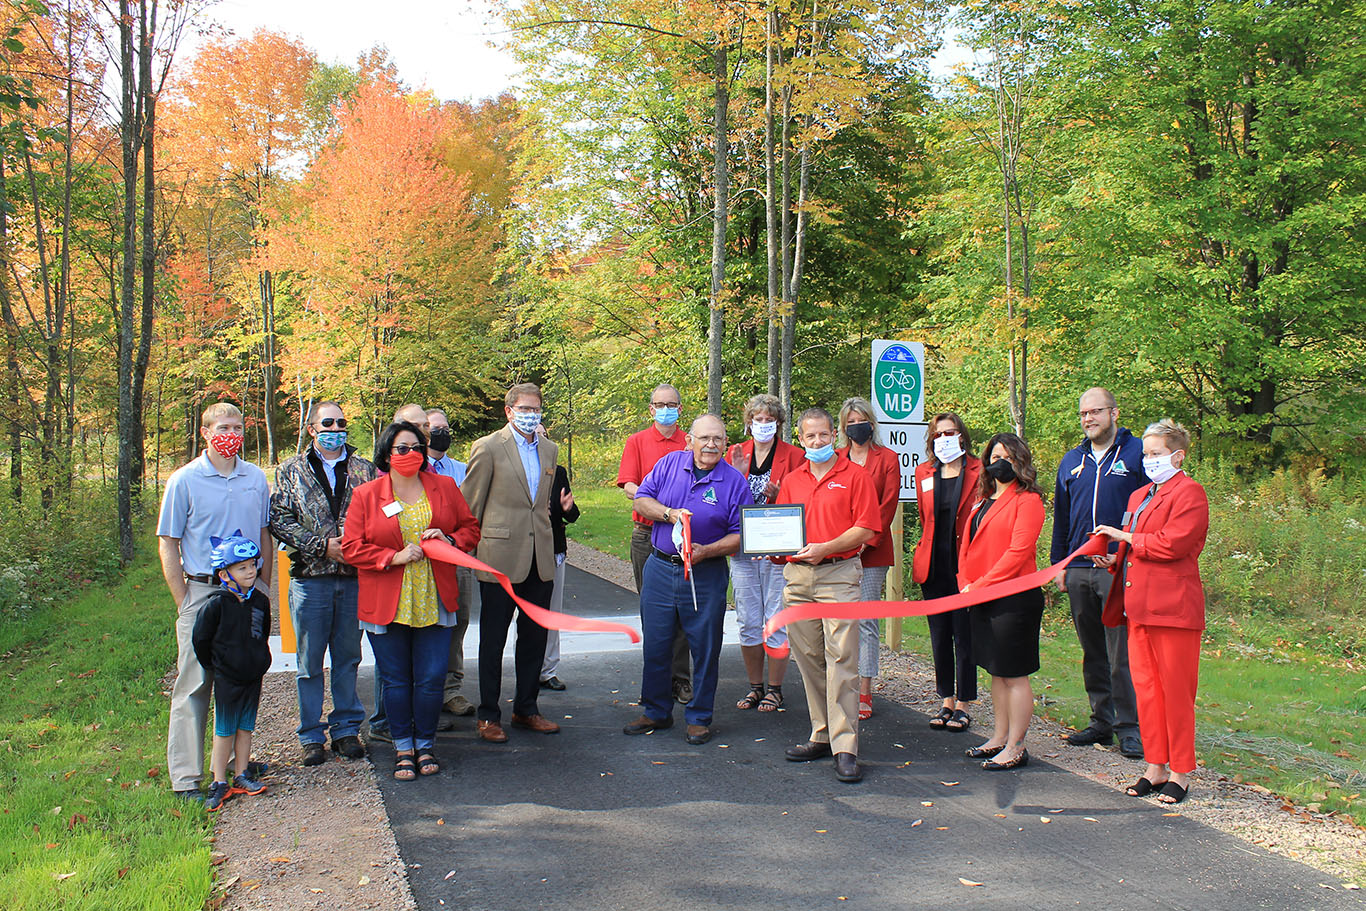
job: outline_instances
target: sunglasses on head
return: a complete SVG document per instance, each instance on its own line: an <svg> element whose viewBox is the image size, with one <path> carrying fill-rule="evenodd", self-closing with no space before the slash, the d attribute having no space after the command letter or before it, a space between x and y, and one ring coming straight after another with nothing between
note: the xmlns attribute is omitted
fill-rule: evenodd
<svg viewBox="0 0 1366 911"><path fill-rule="evenodd" d="M349 423L346 418L335 418L328 417L317 420L317 425L326 428L330 428L335 425L338 429L345 429Z"/></svg>
<svg viewBox="0 0 1366 911"><path fill-rule="evenodd" d="M425 453L427 449L426 445L421 443L413 444L399 443L392 446L392 453L400 455L405 455L411 452Z"/></svg>

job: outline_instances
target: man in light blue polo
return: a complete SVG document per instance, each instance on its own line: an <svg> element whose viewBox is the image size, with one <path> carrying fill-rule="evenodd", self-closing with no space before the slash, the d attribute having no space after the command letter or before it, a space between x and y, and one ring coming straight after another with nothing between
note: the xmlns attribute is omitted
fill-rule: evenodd
<svg viewBox="0 0 1366 911"><path fill-rule="evenodd" d="M694 420L687 436L688 449L663 455L640 484L632 501L635 513L652 521L651 552L644 566L640 596L643 640L642 715L623 729L627 735L642 734L672 726L671 666L675 631L681 628L688 641L694 667L693 694L685 709L687 743L700 745L710 739L729 574L726 557L737 552L740 545L740 507L754 503L747 479L722 459L726 444L725 424L717 415L703 414ZM684 515L689 515L692 541L691 582L686 578L676 532Z"/></svg>
<svg viewBox="0 0 1366 911"><path fill-rule="evenodd" d="M461 692L464 678L463 644L468 628L477 581L473 571L465 567L456 567L458 590L457 624L452 636L443 694L443 708L453 714L463 716L475 714L476 708ZM437 407L425 411L429 427L428 450L428 467L432 472L453 478L458 486L463 483L467 473L467 464L449 456L452 440L448 418L445 412Z"/></svg>
<svg viewBox="0 0 1366 911"><path fill-rule="evenodd" d="M232 403L220 402L209 406L203 413L200 432L206 445L203 455L173 473L166 484L157 529L161 565L167 586L179 607L176 628L178 645L177 676L172 688L167 753L168 778L175 794L190 799L203 799L199 788L204 766L205 732L213 674L201 665L193 648L192 633L198 614L211 595L220 589L213 576L211 537L221 539L237 532L258 544L263 555L272 552L272 539L269 529L269 485L264 471L237 457L245 440L242 413ZM264 560L256 586L269 593L273 560Z"/></svg>

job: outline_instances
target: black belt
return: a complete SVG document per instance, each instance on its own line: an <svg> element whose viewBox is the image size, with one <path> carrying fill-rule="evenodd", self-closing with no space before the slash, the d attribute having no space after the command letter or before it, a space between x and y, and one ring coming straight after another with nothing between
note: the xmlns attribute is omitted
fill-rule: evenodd
<svg viewBox="0 0 1366 911"><path fill-rule="evenodd" d="M185 573L184 576L187 581L192 581L204 584L214 584L214 576L207 574L195 574Z"/></svg>
<svg viewBox="0 0 1366 911"><path fill-rule="evenodd" d="M846 560L853 559L853 557L832 557L821 560L814 565L821 566L835 564Z"/></svg>
<svg viewBox="0 0 1366 911"><path fill-rule="evenodd" d="M652 547L653 554L669 562L674 565L681 566L685 565L684 558L680 555L667 553ZM724 559L721 557L715 557L693 562L694 567L713 561L712 560Z"/></svg>

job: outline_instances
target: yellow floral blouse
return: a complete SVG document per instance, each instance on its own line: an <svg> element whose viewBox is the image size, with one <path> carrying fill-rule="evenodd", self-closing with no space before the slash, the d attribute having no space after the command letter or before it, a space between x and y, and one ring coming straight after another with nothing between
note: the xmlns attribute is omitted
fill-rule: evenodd
<svg viewBox="0 0 1366 911"><path fill-rule="evenodd" d="M423 560L405 565L396 614L392 622L417 628L435 625L439 620L437 591L429 560ZM424 493L419 501L412 504L404 503L404 508L399 514L400 529L404 543L421 545L421 534L430 526L432 513L430 505Z"/></svg>

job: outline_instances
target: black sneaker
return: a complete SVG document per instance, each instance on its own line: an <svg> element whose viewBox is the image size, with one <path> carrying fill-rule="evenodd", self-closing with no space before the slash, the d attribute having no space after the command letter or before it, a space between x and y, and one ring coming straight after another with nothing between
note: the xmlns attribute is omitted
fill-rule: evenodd
<svg viewBox="0 0 1366 911"><path fill-rule="evenodd" d="M393 740L392 735L388 727L372 727L369 729L368 738L371 742L380 742L392 744Z"/></svg>
<svg viewBox="0 0 1366 911"><path fill-rule="evenodd" d="M197 803L202 803L206 800L204 794L198 787L194 788L173 791L173 795L177 798L185 801Z"/></svg>
<svg viewBox="0 0 1366 911"><path fill-rule="evenodd" d="M332 742L332 748L333 752L347 759L356 760L364 758L365 750L358 736L352 735L336 738Z"/></svg>
<svg viewBox="0 0 1366 911"><path fill-rule="evenodd" d="M1077 746L1085 746L1095 744L1110 745L1114 739L1113 731L1103 731L1093 726L1089 726L1083 730L1072 733L1066 736L1066 740L1069 744Z"/></svg>
<svg viewBox="0 0 1366 911"><path fill-rule="evenodd" d="M207 796L204 801L206 811L211 812L218 811L226 800L232 796L232 787L225 781L211 783Z"/></svg>

